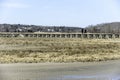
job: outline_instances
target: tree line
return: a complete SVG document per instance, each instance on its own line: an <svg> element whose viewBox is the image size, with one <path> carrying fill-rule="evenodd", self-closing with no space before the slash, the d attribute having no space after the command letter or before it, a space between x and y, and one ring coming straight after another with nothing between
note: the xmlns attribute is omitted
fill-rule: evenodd
<svg viewBox="0 0 120 80"><path fill-rule="evenodd" d="M81 32L85 29L79 27L75 27L61 26L44 26L30 25L16 24L0 24L0 32L65 32L69 33L74 32Z"/></svg>
<svg viewBox="0 0 120 80"><path fill-rule="evenodd" d="M60 32L75 33L120 33L120 22L113 22L111 23L105 23L94 25L90 25L84 28L76 27L62 26L49 26L35 25L31 25L17 24L0 24L0 32Z"/></svg>
<svg viewBox="0 0 120 80"><path fill-rule="evenodd" d="M120 33L120 22L114 22L110 23L105 23L94 25L90 25L87 27L85 28L87 29L89 33Z"/></svg>

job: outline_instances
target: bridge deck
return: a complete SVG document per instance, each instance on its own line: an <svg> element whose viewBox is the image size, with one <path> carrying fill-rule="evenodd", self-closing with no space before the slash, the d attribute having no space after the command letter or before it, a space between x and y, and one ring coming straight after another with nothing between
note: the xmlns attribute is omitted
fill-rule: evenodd
<svg viewBox="0 0 120 80"><path fill-rule="evenodd" d="M80 33L49 33L45 32L47 33L43 32L45 33L0 33L0 37L33 37L40 38L38 37L43 38L89 38L87 39L92 38L100 38L98 39L106 38L104 39L111 38L120 38L120 34L115 33L117 34L107 33L82 33L84 34Z"/></svg>

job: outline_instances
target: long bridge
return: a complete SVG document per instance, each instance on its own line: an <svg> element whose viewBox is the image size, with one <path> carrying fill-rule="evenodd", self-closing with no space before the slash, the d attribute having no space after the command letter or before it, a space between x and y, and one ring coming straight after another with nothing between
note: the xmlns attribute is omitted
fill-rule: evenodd
<svg viewBox="0 0 120 80"><path fill-rule="evenodd" d="M0 32L0 37L9 37L7 38L12 37L29 37L44 38L81 38L92 39L96 38L101 39L116 38L120 38L120 34L116 33L115 34L111 33L46 33L48 32L40 33L6 33L2 32L1 34Z"/></svg>

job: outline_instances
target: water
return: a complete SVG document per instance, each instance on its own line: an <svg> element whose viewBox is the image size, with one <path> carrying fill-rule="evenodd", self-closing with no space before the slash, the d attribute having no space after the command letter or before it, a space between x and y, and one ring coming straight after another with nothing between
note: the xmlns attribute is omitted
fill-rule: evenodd
<svg viewBox="0 0 120 80"><path fill-rule="evenodd" d="M120 80L120 61L114 61L112 62L90 63L56 63L58 64L54 63L51 63L47 64L49 63L33 64L0 64L0 80Z"/></svg>
<svg viewBox="0 0 120 80"><path fill-rule="evenodd" d="M118 76L114 76L110 75L112 76L108 75L99 75L87 76L73 75L65 75L62 80L77 80L75 79L80 80L120 80L120 75Z"/></svg>

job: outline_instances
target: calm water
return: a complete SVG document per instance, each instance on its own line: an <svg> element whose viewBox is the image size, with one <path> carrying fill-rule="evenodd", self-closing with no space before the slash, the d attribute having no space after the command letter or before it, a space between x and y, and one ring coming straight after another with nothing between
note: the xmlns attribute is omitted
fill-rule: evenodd
<svg viewBox="0 0 120 80"><path fill-rule="evenodd" d="M104 75L98 75L90 76L86 76L72 75L67 75L69 76L64 76L63 80L67 80L71 79L72 80L77 80L75 79L80 80L91 80L89 79L94 80L120 80L120 76L116 76L112 77L114 76Z"/></svg>
<svg viewBox="0 0 120 80"><path fill-rule="evenodd" d="M104 62L88 63L47 63L31 64L0 64L0 80L120 80L120 61L110 61L108 62Z"/></svg>

